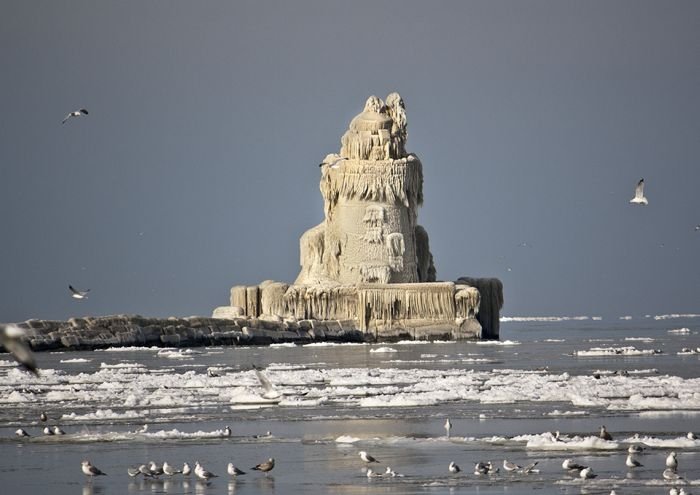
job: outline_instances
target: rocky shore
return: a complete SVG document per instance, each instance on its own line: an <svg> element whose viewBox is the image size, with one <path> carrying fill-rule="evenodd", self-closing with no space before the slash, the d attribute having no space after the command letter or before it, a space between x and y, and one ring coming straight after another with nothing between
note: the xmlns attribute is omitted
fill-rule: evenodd
<svg viewBox="0 0 700 495"><path fill-rule="evenodd" d="M364 342L372 338L356 328L354 322L305 320L293 321L267 321L262 319L245 317L225 319L204 317L168 318L152 318L135 315L115 315L111 316L72 318L66 321L32 319L16 325L26 330L27 342L34 351L57 350L87 350L111 347L143 346L190 347L216 345L267 345L275 343L349 342Z"/></svg>

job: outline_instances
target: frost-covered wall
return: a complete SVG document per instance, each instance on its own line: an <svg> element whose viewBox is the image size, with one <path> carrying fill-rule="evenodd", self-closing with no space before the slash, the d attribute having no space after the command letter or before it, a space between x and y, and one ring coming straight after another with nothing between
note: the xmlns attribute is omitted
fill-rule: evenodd
<svg viewBox="0 0 700 495"><path fill-rule="evenodd" d="M352 119L342 138L339 153L328 154L321 164L320 191L324 201L323 221L305 232L300 239L300 273L293 284L267 281L257 286L239 286L232 288L230 306L216 309L222 317L245 315L267 321L306 320L343 322L377 337L397 337L409 329L413 338L450 335L454 338L477 338L482 336L481 320L487 327L487 336L497 336L499 311L502 304L502 287L498 280L462 279L458 282L436 282L436 273L427 230L417 223L418 211L423 202L423 168L418 157L406 151L407 123L405 104L398 93L392 93L383 101L375 96L369 97L362 112Z"/></svg>
<svg viewBox="0 0 700 495"><path fill-rule="evenodd" d="M422 189L423 182L422 165L419 159L405 150L407 120L403 101L398 93L391 93L385 103L375 95L368 98L364 110L351 121L348 129L342 137L340 153L328 155L321 166L320 190L324 200L324 221L304 234L300 240L301 271L294 284L300 285L336 283L342 285L364 283L386 284L435 281L435 271L429 248L427 232L417 225L417 211L423 200Z"/></svg>

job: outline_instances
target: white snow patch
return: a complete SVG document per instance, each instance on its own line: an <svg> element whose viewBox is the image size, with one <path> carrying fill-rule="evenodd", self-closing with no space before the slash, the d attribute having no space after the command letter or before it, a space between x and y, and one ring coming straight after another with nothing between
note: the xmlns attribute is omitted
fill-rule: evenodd
<svg viewBox="0 0 700 495"><path fill-rule="evenodd" d="M398 352L397 350L390 347L378 347L380 348L372 349L371 348L370 353L393 353Z"/></svg>
<svg viewBox="0 0 700 495"><path fill-rule="evenodd" d="M93 361L90 359L78 358L74 358L72 359L60 360L60 363L85 363Z"/></svg>

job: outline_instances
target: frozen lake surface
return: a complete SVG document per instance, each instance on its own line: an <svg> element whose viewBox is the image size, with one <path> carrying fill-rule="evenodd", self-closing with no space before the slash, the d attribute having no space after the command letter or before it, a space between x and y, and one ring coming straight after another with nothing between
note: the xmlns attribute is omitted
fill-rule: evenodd
<svg viewBox="0 0 700 495"><path fill-rule="evenodd" d="M281 345L268 348L215 347L187 349L137 348L37 354L43 374L37 378L18 370L8 355L0 355L0 484L3 493L102 494L207 494L398 493L503 494L538 492L543 494L616 493L665 493L684 482L688 491L700 492L700 441L687 438L688 431L700 432L700 316L672 316L614 319L511 319L502 323L500 342L395 343L372 345ZM199 461L218 477L207 483L179 475L157 479L130 478L126 469L153 460L178 466ZM404 476L368 478L358 453L364 449L380 461L371 468L380 474L388 466ZM593 468L597 478L584 480L560 467L567 457ZM80 461L87 458L109 475L87 482L80 470ZM677 451L679 482L664 481L665 457ZM504 458L522 465L537 462L538 472L526 474L503 470ZM644 466L629 470L625 465L628 447L633 444L646 448L637 458ZM279 396L264 394L252 366L262 367ZM487 475L474 475L474 464L491 460L501 471ZM46 411L49 425L60 425L66 435L44 435L40 412ZM277 464L267 476L248 469L272 457ZM225 471L229 462L248 472L234 480ZM600 426L604 424L614 440L598 439ZM450 475L447 467L453 460L463 471ZM447 438L443 425L448 417L452 423L451 437ZM20 439L14 433L20 426L31 434ZM232 436L225 436L224 427L231 426Z"/></svg>

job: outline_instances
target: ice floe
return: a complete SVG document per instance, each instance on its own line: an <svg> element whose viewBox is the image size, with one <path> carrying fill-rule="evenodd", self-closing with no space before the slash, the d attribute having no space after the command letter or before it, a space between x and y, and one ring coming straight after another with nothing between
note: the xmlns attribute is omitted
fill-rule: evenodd
<svg viewBox="0 0 700 495"><path fill-rule="evenodd" d="M575 355L581 357L613 356L646 356L663 353L662 351L654 349L638 349L633 346L621 346L619 347L597 347L586 350L575 351Z"/></svg>

